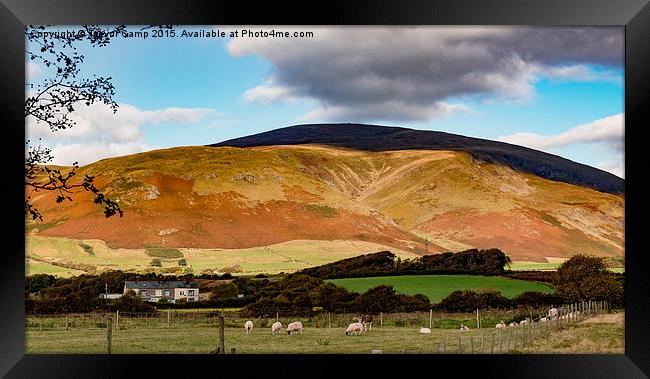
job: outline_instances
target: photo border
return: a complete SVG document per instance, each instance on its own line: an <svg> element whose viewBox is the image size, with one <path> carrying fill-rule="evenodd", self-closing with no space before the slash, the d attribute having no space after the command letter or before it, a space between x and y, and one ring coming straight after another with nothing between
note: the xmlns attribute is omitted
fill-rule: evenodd
<svg viewBox="0 0 650 379"><path fill-rule="evenodd" d="M344 2L298 3L269 1L253 5L245 1L138 1L75 1L0 0L0 38L2 45L0 56L0 96L3 100L1 114L7 143L2 150L4 175L3 188L5 218L17 221L4 223L4 235L11 237L1 265L0 286L5 292L0 304L0 377L119 377L143 366L147 375L172 376L204 368L218 374L225 369L233 369L246 376L252 371L270 376L290 375L315 377L325 374L362 373L398 374L424 369L435 375L446 368L461 374L502 377L644 378L650 375L648 344L650 340L650 277L647 273L648 243L642 239L650 192L643 164L648 162L643 131L649 118L650 62L647 45L650 32L650 7L647 0L560 0L544 1L522 0L485 1L472 0L427 2L410 0L365 2L357 0ZM522 25L556 26L625 25L625 259L626 273L625 354L457 355L453 354L391 355L331 355L311 354L298 357L291 355L173 355L149 354L144 367L140 355L111 355L25 354L24 276L25 272L24 249L24 211L19 209L24 197L24 188L17 178L23 170L24 127L25 40L23 27L30 24L75 25L84 24L110 24L145 25L154 24L199 25Z"/></svg>

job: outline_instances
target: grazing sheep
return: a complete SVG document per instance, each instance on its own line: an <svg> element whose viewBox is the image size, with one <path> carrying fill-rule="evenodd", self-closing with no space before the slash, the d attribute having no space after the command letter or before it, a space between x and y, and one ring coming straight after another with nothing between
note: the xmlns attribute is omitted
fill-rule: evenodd
<svg viewBox="0 0 650 379"><path fill-rule="evenodd" d="M358 317L358 322L363 324L364 328L364 332L372 329L373 316L369 314L365 314Z"/></svg>
<svg viewBox="0 0 650 379"><path fill-rule="evenodd" d="M506 328L506 324L501 319L500 323L496 324L495 328L499 329L504 328Z"/></svg>
<svg viewBox="0 0 650 379"><path fill-rule="evenodd" d="M281 328L282 330L282 325L279 321L277 322L275 322L271 327L273 336L274 335L279 335Z"/></svg>
<svg viewBox="0 0 650 379"><path fill-rule="evenodd" d="M553 308L549 309L547 316L550 321L551 319L551 321L557 318L558 316L558 312L557 308Z"/></svg>
<svg viewBox="0 0 650 379"><path fill-rule="evenodd" d="M288 335L291 335L291 332L299 331L301 335L302 333L303 327L301 322L297 321L289 324L288 323L287 330Z"/></svg>
<svg viewBox="0 0 650 379"><path fill-rule="evenodd" d="M469 327L468 327L463 324L461 324L460 329L461 332L469 331L470 330Z"/></svg>
<svg viewBox="0 0 650 379"><path fill-rule="evenodd" d="M249 334L252 332L253 326L253 322L249 320L247 322L246 320L244 327L248 335Z"/></svg>
<svg viewBox="0 0 650 379"><path fill-rule="evenodd" d="M548 322L548 318L546 317L541 317L539 321L542 322Z"/></svg>
<svg viewBox="0 0 650 379"><path fill-rule="evenodd" d="M419 332L423 334L431 334L431 329L429 328L425 328L427 327L422 326Z"/></svg>
<svg viewBox="0 0 650 379"><path fill-rule="evenodd" d="M364 328L364 325L360 322L356 322L358 323L350 323L345 332L346 335L359 335L363 332Z"/></svg>
<svg viewBox="0 0 650 379"><path fill-rule="evenodd" d="M519 325L515 322L512 322L507 326L512 327L516 327Z"/></svg>
<svg viewBox="0 0 650 379"><path fill-rule="evenodd" d="M521 326L525 326L529 324L530 322L528 318L527 318L523 320L518 324Z"/></svg>

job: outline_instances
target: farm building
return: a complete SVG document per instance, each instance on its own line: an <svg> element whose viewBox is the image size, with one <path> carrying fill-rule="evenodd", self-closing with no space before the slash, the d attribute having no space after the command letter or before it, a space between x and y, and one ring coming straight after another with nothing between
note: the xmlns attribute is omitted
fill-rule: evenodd
<svg viewBox="0 0 650 379"><path fill-rule="evenodd" d="M125 281L124 294L129 290L133 290L145 301L157 302L162 299L166 299L170 302L174 303L181 299L186 299L190 302L199 300L199 283L192 281Z"/></svg>

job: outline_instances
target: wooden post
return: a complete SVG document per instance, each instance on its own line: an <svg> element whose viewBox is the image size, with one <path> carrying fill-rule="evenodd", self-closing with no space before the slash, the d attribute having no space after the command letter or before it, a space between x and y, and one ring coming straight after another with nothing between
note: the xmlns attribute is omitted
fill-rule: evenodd
<svg viewBox="0 0 650 379"><path fill-rule="evenodd" d="M231 349L231 354L236 354L236 351L234 347L232 348Z"/></svg>
<svg viewBox="0 0 650 379"><path fill-rule="evenodd" d="M430 330L432 327L432 309L430 309L429 326Z"/></svg>
<svg viewBox="0 0 650 379"><path fill-rule="evenodd" d="M499 352L502 353L503 351L502 334L502 329L499 329Z"/></svg>
<svg viewBox="0 0 650 379"><path fill-rule="evenodd" d="M484 352L484 334L482 331L481 336L481 349L480 351L482 355Z"/></svg>
<svg viewBox="0 0 650 379"><path fill-rule="evenodd" d="M512 331L511 328L508 333L507 340L507 344L506 344L507 346L506 351L509 351L510 349L510 343Z"/></svg>
<svg viewBox="0 0 650 379"><path fill-rule="evenodd" d="M474 349L473 336L470 336L470 346L471 346L470 350L472 354L474 353Z"/></svg>
<svg viewBox="0 0 650 379"><path fill-rule="evenodd" d="M167 327L170 327L170 309L168 309L167 312Z"/></svg>
<svg viewBox="0 0 650 379"><path fill-rule="evenodd" d="M329 311L328 314L328 327L331 328L331 315Z"/></svg>
<svg viewBox="0 0 650 379"><path fill-rule="evenodd" d="M380 326L384 327L383 326L383 312L380 312Z"/></svg>
<svg viewBox="0 0 650 379"><path fill-rule="evenodd" d="M65 320L65 330L68 330L68 316L66 313Z"/></svg>
<svg viewBox="0 0 650 379"><path fill-rule="evenodd" d="M222 354L225 354L225 332L224 334L225 323L224 316L222 315L218 317L220 322L219 327L219 348Z"/></svg>
<svg viewBox="0 0 650 379"><path fill-rule="evenodd" d="M476 309L476 313L477 325L477 329L480 329L480 324L479 309Z"/></svg>
<svg viewBox="0 0 650 379"><path fill-rule="evenodd" d="M280 321L279 320L279 312L276 312L276 322ZM328 311L328 315L329 317L329 313Z"/></svg>
<svg viewBox="0 0 650 379"><path fill-rule="evenodd" d="M444 353L448 352L447 351L448 341L448 336L445 336L444 349Z"/></svg>
<svg viewBox="0 0 650 379"><path fill-rule="evenodd" d="M462 351L461 339L461 335L459 333L458 336L458 353L460 354Z"/></svg>
<svg viewBox="0 0 650 379"><path fill-rule="evenodd" d="M496 334L492 333L491 340L491 354L494 354L495 336L495 335Z"/></svg>
<svg viewBox="0 0 650 379"><path fill-rule="evenodd" d="M119 310L116 310L116 321L115 326L116 330L119 329Z"/></svg>
<svg viewBox="0 0 650 379"><path fill-rule="evenodd" d="M108 318L107 323L107 354L112 354L112 330L113 332L112 319Z"/></svg>

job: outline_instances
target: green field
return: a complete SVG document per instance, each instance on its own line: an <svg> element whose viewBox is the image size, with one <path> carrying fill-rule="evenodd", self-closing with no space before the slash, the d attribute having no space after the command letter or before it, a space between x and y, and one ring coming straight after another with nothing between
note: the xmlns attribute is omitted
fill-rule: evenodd
<svg viewBox="0 0 650 379"><path fill-rule="evenodd" d="M110 270L145 272L149 271L182 273L223 273L224 268L239 265L242 271L233 274L255 275L260 273L271 274L283 272L292 272L308 267L312 267L363 254L386 250L386 246L368 242L339 240L333 241L297 240L266 246L243 249L197 249L181 248L177 249L188 264L185 268L178 266L179 255L175 254L173 258L160 257L162 267L156 268L150 266L152 248L133 249L111 248L102 240L80 240L52 237L28 236L26 240L26 253L29 259L26 270L29 274L45 273L57 276L69 276L73 273L77 275L85 272L94 273ZM414 258L415 254L399 250L392 249L401 259ZM91 247L92 255L85 250L83 246ZM57 263L58 270L53 267L52 263Z"/></svg>
<svg viewBox="0 0 650 379"><path fill-rule="evenodd" d="M553 293L553 288L543 283L518 280L503 277L464 275L411 275L409 276L393 276L358 278L332 279L326 281L355 292L361 293L373 287L380 285L392 285L398 292L410 295L423 294L427 296L432 303L437 303L452 292L456 290L471 290L494 289L501 292L505 296L511 298L523 292L534 291Z"/></svg>
<svg viewBox="0 0 650 379"><path fill-rule="evenodd" d="M247 335L243 328L244 319L228 320L225 330L225 349L229 354L234 347L237 353L348 353L367 354L376 348L388 353L459 353L483 352L540 353L623 353L623 313L602 315L573 324L557 326L550 323L535 323L532 328L509 328L500 335L494 327L494 317L503 318L507 315L493 315L491 322L485 322L483 329L476 329L471 315L434 314L432 334L419 334L420 325L428 325L428 313L419 316L404 326L397 327L387 322L382 327L376 318L372 331L356 336L345 336L345 325L351 322L350 315L329 327L326 321L319 324L303 319L305 327L303 334L288 335L284 332L273 337L268 326L275 320L268 319L264 328L258 319L254 319L253 334ZM137 319L120 318L120 325L112 333L112 350L113 354L172 353L209 353L216 348L218 340L218 328L214 318L209 323L202 319L180 321L173 315L171 325L167 325L165 317L154 319ZM73 320L61 316L57 318L42 318L28 317L26 332L26 353L104 354L107 347L107 327L96 320L70 321L68 330L63 327L65 320ZM457 327L462 322L472 329L468 332L460 332ZM384 314L385 319L408 316L408 314ZM443 321L449 328L439 328L443 323L441 317L451 317L456 318ZM285 329L289 320L280 318Z"/></svg>

